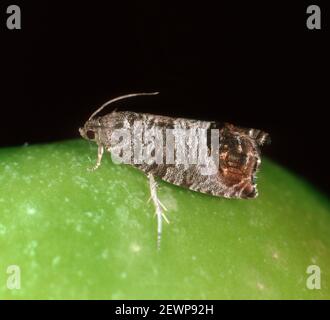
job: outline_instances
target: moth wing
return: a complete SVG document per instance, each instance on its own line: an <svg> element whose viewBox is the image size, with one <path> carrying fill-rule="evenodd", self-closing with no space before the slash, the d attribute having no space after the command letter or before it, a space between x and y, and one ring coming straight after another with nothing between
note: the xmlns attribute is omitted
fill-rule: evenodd
<svg viewBox="0 0 330 320"><path fill-rule="evenodd" d="M219 158L219 178L228 189L227 193L230 197L241 198L255 198L258 194L256 186L256 173L261 162L260 157L260 146L271 141L268 134L260 130L254 129L244 129L236 127L232 125L226 125L220 135Z"/></svg>

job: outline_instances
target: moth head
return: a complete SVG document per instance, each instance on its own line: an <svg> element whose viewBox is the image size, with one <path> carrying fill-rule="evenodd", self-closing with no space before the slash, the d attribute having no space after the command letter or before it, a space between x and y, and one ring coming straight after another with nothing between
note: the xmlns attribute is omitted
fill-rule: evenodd
<svg viewBox="0 0 330 320"><path fill-rule="evenodd" d="M85 124L84 127L80 128L79 129L80 134L84 139L92 141L98 141L99 139L101 127L100 121L100 117L96 118L94 117L107 106L117 101L124 99L138 96L151 95L156 95L159 93L157 92L152 92L150 93L136 93L124 95L110 100L106 102L93 113Z"/></svg>
<svg viewBox="0 0 330 320"><path fill-rule="evenodd" d="M101 127L98 119L91 119L87 121L83 127L79 128L79 132L82 137L87 140L92 141L96 141L98 140L99 132L100 127Z"/></svg>

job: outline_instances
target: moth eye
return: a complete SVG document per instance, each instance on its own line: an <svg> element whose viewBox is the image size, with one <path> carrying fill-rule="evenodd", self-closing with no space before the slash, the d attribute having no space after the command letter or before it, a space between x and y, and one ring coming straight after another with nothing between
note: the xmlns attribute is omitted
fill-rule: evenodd
<svg viewBox="0 0 330 320"><path fill-rule="evenodd" d="M94 131L90 130L89 129L86 133L87 138L93 140L95 138L95 134Z"/></svg>

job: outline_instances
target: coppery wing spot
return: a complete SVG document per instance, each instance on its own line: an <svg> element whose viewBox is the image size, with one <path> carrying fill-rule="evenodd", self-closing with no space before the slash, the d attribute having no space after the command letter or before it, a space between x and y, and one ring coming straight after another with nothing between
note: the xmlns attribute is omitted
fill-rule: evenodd
<svg viewBox="0 0 330 320"><path fill-rule="evenodd" d="M256 197L257 193L254 181L256 168L258 167L259 152L256 148L251 136L245 135L238 136L236 131L230 133L230 129L227 125L227 130L223 134L220 145L219 160L220 171L219 169L219 177L226 186L232 190L228 193L230 197L247 198L252 198ZM250 135L254 136L257 134L256 130L251 130Z"/></svg>

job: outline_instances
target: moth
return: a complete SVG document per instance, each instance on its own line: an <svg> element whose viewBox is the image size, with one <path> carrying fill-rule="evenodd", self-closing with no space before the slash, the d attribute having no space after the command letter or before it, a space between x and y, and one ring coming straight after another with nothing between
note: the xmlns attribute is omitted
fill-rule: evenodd
<svg viewBox="0 0 330 320"><path fill-rule="evenodd" d="M90 141L94 141L98 146L98 154L96 164L91 170L96 170L100 165L104 151L108 151L113 157L114 153L120 161L131 165L143 171L149 179L150 197L155 207L157 222L157 245L159 249L162 231L162 220L169 222L165 214L166 208L157 197L157 178L178 186L187 188L194 191L220 197L242 199L256 198L258 194L256 183L256 174L261 163L260 152L260 147L271 141L268 134L262 130L240 127L227 123L221 123L214 121L204 121L125 111L113 111L103 116L98 115L105 107L120 100L140 96L155 95L159 92L150 93L136 93L120 96L106 102L92 114L84 125L79 131L82 137Z"/></svg>

